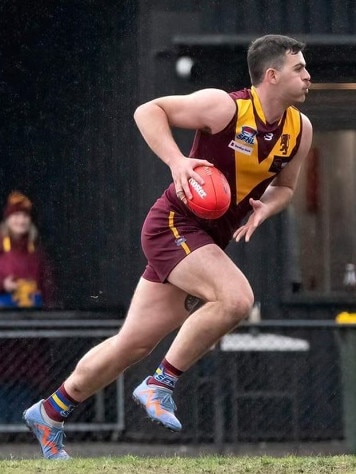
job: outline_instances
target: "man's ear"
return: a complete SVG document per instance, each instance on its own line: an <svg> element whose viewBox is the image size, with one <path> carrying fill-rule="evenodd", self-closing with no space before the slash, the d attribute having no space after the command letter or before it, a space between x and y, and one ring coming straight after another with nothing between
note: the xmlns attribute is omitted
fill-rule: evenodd
<svg viewBox="0 0 356 474"><path fill-rule="evenodd" d="M278 72L277 70L272 68L268 68L266 71L265 76L266 80L270 83L272 84L276 84L278 77Z"/></svg>

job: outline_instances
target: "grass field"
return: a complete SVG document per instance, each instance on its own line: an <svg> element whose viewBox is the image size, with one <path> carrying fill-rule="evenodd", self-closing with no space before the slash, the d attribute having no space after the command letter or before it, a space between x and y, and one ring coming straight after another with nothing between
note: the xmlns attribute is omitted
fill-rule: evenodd
<svg viewBox="0 0 356 474"><path fill-rule="evenodd" d="M144 474L148 473L163 474L171 473L176 474L258 474L345 474L356 473L356 456L335 456L299 457L293 456L274 458L266 456L258 457L208 456L192 458L178 457L146 457L125 456L117 458L108 457L73 459L69 461L22 460L0 460L0 474L58 473L83 474L93 473L100 474Z"/></svg>

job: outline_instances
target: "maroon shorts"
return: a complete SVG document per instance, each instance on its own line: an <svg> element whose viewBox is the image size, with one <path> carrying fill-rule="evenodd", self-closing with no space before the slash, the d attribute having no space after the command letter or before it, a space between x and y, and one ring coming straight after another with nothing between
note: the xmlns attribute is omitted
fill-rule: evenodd
<svg viewBox="0 0 356 474"><path fill-rule="evenodd" d="M143 225L141 237L142 248L148 262L143 275L144 278L150 281L163 283L167 281L168 276L174 267L189 254L196 249L208 244L214 243L214 238L199 225L199 221L190 212L186 212L173 204L163 195L150 210Z"/></svg>

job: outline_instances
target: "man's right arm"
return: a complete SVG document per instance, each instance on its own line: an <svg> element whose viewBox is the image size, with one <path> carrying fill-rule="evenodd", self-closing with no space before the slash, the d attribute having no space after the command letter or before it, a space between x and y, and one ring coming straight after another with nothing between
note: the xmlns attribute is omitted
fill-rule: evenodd
<svg viewBox="0 0 356 474"><path fill-rule="evenodd" d="M155 99L140 106L135 111L134 118L143 137L150 148L160 159L170 167L177 192L183 190L185 195L189 199L191 195L189 190L188 181L191 177L203 184L201 177L193 169L199 165L212 165L205 160L201 160L185 157L174 140L171 129L175 127L186 129L201 129L211 133L215 133L223 129L230 121L236 110L235 103L227 93L218 89L205 89L188 95L168 96Z"/></svg>

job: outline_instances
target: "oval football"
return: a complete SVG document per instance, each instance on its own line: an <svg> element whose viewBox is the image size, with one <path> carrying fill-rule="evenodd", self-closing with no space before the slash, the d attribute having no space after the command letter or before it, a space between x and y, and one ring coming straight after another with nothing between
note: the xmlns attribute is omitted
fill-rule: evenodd
<svg viewBox="0 0 356 474"><path fill-rule="evenodd" d="M191 178L189 182L190 189L193 197L187 204L191 211L199 217L206 219L216 219L220 217L226 212L230 205L231 201L231 192L229 184L226 178L217 167L199 166L194 169L205 181L203 185L200 185L195 179Z"/></svg>

